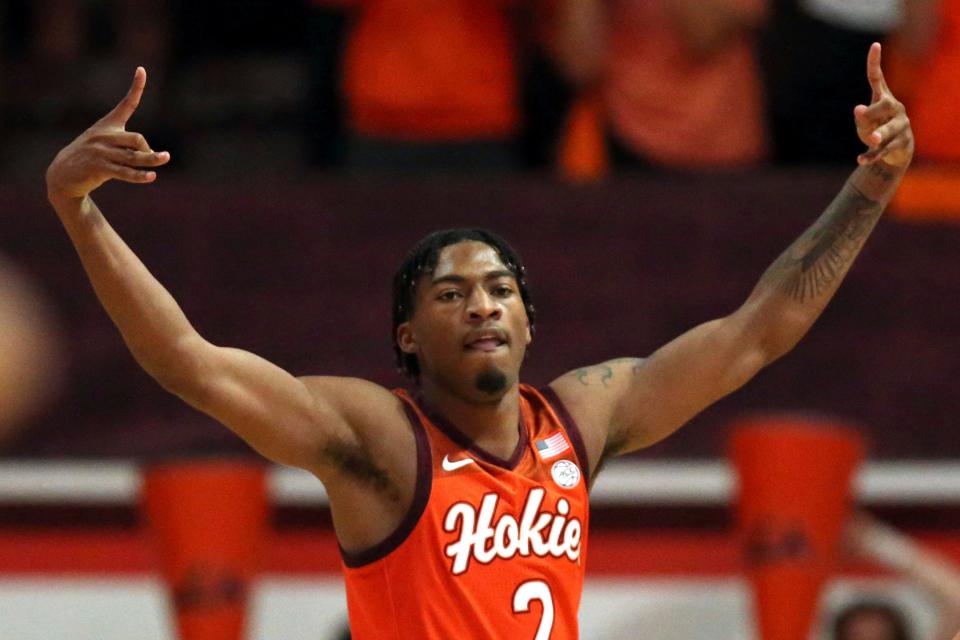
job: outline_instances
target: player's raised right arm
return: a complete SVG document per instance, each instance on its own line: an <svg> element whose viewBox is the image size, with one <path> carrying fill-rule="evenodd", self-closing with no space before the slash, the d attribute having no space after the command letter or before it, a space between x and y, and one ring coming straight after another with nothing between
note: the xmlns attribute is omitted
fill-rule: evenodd
<svg viewBox="0 0 960 640"><path fill-rule="evenodd" d="M125 131L125 125L136 109L146 83L146 72L138 67L129 92L117 107L57 154L47 171L48 197L74 245L98 297L139 364L166 389L228 426L266 457L274 461L307 468L321 475L319 450L335 439L349 444L355 436L350 426L350 406L324 401L335 394L321 391L261 358L241 350L218 347L201 338L174 299L116 233L90 197L92 191L112 178L135 183L149 183L156 179L154 168L167 163L170 154L153 152L141 134ZM389 402L392 394L367 382L342 381L354 391L352 396Z"/></svg>

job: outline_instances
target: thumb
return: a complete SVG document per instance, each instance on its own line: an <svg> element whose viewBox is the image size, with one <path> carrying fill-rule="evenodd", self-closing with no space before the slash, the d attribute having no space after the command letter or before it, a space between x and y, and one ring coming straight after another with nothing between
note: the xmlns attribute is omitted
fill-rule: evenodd
<svg viewBox="0 0 960 640"><path fill-rule="evenodd" d="M137 67L130 88L125 96L101 121L123 129L138 107L145 88L147 78L145 69L142 67Z"/></svg>

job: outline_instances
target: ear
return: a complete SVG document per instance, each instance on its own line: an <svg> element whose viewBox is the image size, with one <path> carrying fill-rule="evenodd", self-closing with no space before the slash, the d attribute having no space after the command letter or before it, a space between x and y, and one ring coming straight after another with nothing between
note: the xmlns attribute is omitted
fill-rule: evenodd
<svg viewBox="0 0 960 640"><path fill-rule="evenodd" d="M405 322L398 325L396 332L396 341L401 351L408 354L412 354L416 353L418 346L409 322Z"/></svg>
<svg viewBox="0 0 960 640"><path fill-rule="evenodd" d="M530 324L529 319L526 323L525 332L525 343L528 347L532 341L532 333Z"/></svg>

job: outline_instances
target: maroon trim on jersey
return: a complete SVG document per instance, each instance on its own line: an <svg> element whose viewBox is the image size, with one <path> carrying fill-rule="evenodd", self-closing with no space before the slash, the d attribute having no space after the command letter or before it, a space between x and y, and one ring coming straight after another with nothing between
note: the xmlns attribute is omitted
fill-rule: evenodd
<svg viewBox="0 0 960 640"><path fill-rule="evenodd" d="M424 414L433 422L442 433L459 446L469 452L471 456L507 470L512 470L517 466L526 450L529 439L528 430L523 426L522 415L518 423L519 436L517 446L509 459L504 459L494 455L478 447L471 438L442 416L432 412L418 395L417 402Z"/></svg>
<svg viewBox="0 0 960 640"><path fill-rule="evenodd" d="M571 441L581 467L586 487L590 488L590 468L585 446L580 429L562 401L553 388L547 386L538 390L545 399L554 409L561 421Z"/></svg>
<svg viewBox="0 0 960 640"><path fill-rule="evenodd" d="M418 414L405 399L401 398L405 411L413 429L416 443L417 466L416 483L413 499L407 512L395 530L384 540L369 548L356 552L348 552L340 545L340 551L344 564L350 568L358 568L384 558L403 543L410 535L419 521L428 503L432 485L432 456L426 432Z"/></svg>

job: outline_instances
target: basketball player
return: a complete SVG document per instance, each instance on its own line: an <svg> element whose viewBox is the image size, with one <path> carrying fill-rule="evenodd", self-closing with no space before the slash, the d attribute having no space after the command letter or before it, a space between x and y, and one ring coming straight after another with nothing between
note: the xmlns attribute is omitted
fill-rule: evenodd
<svg viewBox="0 0 960 640"><path fill-rule="evenodd" d="M111 179L150 184L170 154L153 151L141 135L125 130L145 87L146 73L138 67L128 94L117 107L59 153L47 171L48 197L76 248L98 296L138 362L165 388L230 428L271 461L308 469L325 485L343 560L351 625L355 638L454 638L575 639L588 536L588 488L603 460L656 443L794 346L824 309L891 197L912 156L914 146L908 118L883 81L880 45L871 47L866 70L874 94L870 105L858 105L853 113L860 138L868 146L848 182L820 218L771 265L744 304L730 315L694 328L645 359L619 359L572 371L539 390L519 383L520 367L533 333L533 310L520 257L500 238L480 229L433 233L414 247L393 281L395 345L400 365L416 382L415 392L389 391L365 380L319 376L299 378L250 353L209 343L196 332L172 298L118 236L90 198L90 192Z"/></svg>

